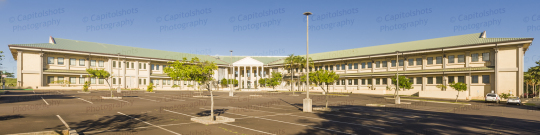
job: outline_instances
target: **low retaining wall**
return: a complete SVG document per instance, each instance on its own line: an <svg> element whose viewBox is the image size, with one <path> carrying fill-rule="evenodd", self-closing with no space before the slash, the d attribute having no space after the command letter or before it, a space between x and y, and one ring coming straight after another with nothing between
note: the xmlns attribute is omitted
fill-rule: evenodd
<svg viewBox="0 0 540 135"><path fill-rule="evenodd" d="M455 99L458 92L456 91L420 91L419 93L419 97L437 98L448 99ZM466 100L467 97L466 92L459 92L459 97L458 99L462 100Z"/></svg>

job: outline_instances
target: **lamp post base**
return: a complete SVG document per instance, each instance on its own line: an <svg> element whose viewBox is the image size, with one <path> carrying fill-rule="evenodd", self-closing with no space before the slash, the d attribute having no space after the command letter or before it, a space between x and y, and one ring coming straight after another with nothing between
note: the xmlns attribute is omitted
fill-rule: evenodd
<svg viewBox="0 0 540 135"><path fill-rule="evenodd" d="M396 96L395 100L395 104L400 104L400 99L399 95L397 96Z"/></svg>
<svg viewBox="0 0 540 135"><path fill-rule="evenodd" d="M312 99L306 98L307 99L303 99L303 112L312 112Z"/></svg>
<svg viewBox="0 0 540 135"><path fill-rule="evenodd" d="M229 94L230 97L234 97L232 96L234 95L232 91L230 91Z"/></svg>

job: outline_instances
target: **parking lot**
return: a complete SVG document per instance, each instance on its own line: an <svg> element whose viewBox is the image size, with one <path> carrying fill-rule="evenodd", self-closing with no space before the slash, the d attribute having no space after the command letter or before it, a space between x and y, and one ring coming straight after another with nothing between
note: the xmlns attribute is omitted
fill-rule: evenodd
<svg viewBox="0 0 540 135"><path fill-rule="evenodd" d="M227 92L214 92L214 111L216 115L234 118L236 122L208 125L192 122L190 118L210 115L210 98L203 95L211 95L207 92L202 93L191 91L158 91L154 93L145 93L141 91L124 91L120 94L114 92L114 96L122 96L122 99L101 99L101 96L110 96L110 91L93 91L89 94L79 93L75 91L11 91L0 97L0 134L11 134L65 130L69 128L86 135L111 134L154 134L215 135L240 134L248 135L271 134L299 134L303 135L324 134L537 134L540 130L540 111L534 107L478 102L465 102L469 104L455 104L406 100L411 104L393 105L393 100L386 99L381 95L366 95L354 94L329 96L329 107L339 109L339 111L314 111L310 113L302 113L302 101L307 95L291 96L292 92L235 92L235 97L229 97ZM310 93L314 107L323 107L325 103L325 97L319 93ZM365 106L368 104L378 104L386 106ZM200 95L204 97L194 97Z"/></svg>

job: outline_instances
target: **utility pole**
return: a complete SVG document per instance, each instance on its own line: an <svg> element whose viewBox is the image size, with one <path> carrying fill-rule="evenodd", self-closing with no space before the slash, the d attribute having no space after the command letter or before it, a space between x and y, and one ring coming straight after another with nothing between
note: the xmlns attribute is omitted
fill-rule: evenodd
<svg viewBox="0 0 540 135"><path fill-rule="evenodd" d="M312 14L311 12L306 12L302 14L307 16L306 20L307 18L306 29L306 36L307 34L306 41L306 72L309 72L308 67L309 69L309 56L308 58L309 50L309 15L313 15ZM306 97L303 101L303 112L312 112L312 101L309 97L309 89L307 89L306 93L307 93ZM309 74L307 74L306 77L306 84L309 85ZM300 83L299 84L300 86Z"/></svg>

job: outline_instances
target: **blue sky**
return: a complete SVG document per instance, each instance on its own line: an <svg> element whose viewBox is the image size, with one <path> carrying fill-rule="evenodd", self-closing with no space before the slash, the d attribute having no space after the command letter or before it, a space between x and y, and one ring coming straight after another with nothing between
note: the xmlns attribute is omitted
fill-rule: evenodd
<svg viewBox="0 0 540 135"><path fill-rule="evenodd" d="M530 37L537 38L540 33L540 11L537 7L540 1L485 1L481 0L469 1L396 1L359 1L355 0L325 1L278 0L268 1L243 0L239 1L166 1L162 0L146 1L107 1L103 0L85 1L52 1L0 0L0 49L7 58L1 61L3 69L12 72L17 66L8 48L8 44L37 43L47 43L49 37L113 44L206 55L230 55L228 50L234 50L233 55L247 55L284 56L290 54L306 54L306 26L305 17L302 13L308 11L313 13L310 19L310 53L315 53L363 47L482 32L487 31L487 37ZM537 65L533 62L540 60L540 47L534 44L525 54L525 68ZM482 24L481 27L472 27L476 24Z"/></svg>

